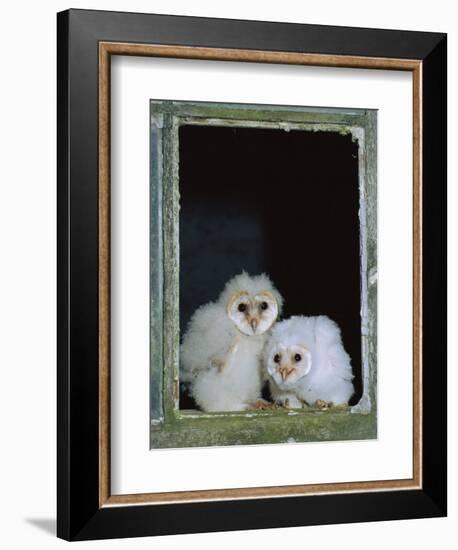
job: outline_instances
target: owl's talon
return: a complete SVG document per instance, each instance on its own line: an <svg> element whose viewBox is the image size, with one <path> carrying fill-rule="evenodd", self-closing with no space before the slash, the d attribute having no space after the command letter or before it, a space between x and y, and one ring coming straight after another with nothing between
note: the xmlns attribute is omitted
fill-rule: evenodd
<svg viewBox="0 0 458 550"><path fill-rule="evenodd" d="M274 409L276 405L273 403L271 403L262 399L260 399L255 402L250 404L250 408L256 410L269 410Z"/></svg>
<svg viewBox="0 0 458 550"><path fill-rule="evenodd" d="M315 407L323 411L328 410L332 405L332 403L321 399L317 399L315 402Z"/></svg>

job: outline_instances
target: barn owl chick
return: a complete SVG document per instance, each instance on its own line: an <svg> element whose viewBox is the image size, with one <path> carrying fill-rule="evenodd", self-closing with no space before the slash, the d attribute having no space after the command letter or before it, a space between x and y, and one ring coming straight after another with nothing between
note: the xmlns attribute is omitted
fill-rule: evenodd
<svg viewBox="0 0 458 550"><path fill-rule="evenodd" d="M330 405L346 405L354 392L352 370L349 356L343 347L339 326L326 316L308 317L296 316L275 325L263 353L263 362L269 377L269 386L272 398L277 403L293 408L301 408L303 404L314 405L324 408Z"/></svg>
<svg viewBox="0 0 458 550"><path fill-rule="evenodd" d="M180 371L181 380L189 385L190 392L199 407L205 411L234 411L248 409L260 403L263 382L261 364L261 354L269 330L275 322L280 312L283 299L265 274L252 277L244 272L229 280L217 301L209 303L197 309L191 319L182 343Z"/></svg>

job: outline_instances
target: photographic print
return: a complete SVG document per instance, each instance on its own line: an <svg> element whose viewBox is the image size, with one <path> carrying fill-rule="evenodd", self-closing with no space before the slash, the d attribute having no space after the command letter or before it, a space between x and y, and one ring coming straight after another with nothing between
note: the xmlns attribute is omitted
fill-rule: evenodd
<svg viewBox="0 0 458 550"><path fill-rule="evenodd" d="M376 204L376 110L212 103L151 100L151 242L151 392L151 448L168 448L372 439L377 437L376 391L377 235Z"/></svg>

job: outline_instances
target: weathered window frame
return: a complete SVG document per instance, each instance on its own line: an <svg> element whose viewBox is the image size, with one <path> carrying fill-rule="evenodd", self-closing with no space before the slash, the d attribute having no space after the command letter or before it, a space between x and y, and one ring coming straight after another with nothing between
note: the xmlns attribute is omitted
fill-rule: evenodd
<svg viewBox="0 0 458 550"><path fill-rule="evenodd" d="M373 439L377 436L376 398L377 374L377 186L376 150L377 116L376 110L297 107L261 105L198 103L150 100L151 131L150 204L151 331L150 358L151 448L172 448L202 446L317 441ZM179 347L180 341L179 318L179 154L178 129L183 124L190 125L275 128L280 130L327 131L350 134L358 144L360 241L362 378L363 395L357 404L345 410L331 409L323 412L313 409L209 413L179 409Z"/></svg>

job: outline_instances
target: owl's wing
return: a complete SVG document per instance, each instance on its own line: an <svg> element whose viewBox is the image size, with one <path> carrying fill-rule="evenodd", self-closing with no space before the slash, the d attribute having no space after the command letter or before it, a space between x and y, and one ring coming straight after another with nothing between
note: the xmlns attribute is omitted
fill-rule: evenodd
<svg viewBox="0 0 458 550"><path fill-rule="evenodd" d="M350 357L341 344L339 345L331 346L329 350L329 361L331 365L336 376L344 380L352 381L354 377L352 370L351 362Z"/></svg>
<svg viewBox="0 0 458 550"><path fill-rule="evenodd" d="M233 326L224 309L219 304L211 303L197 309L189 324L181 347L180 368L182 381L190 382L197 372L211 368L223 363L233 343L235 335Z"/></svg>
<svg viewBox="0 0 458 550"><path fill-rule="evenodd" d="M340 329L337 324L326 316L321 316L317 318L315 330L316 335L316 339L320 346L322 351L326 353L330 365L335 375L344 380L352 381L354 377L352 370L351 361L350 357L344 348L342 341Z"/></svg>

